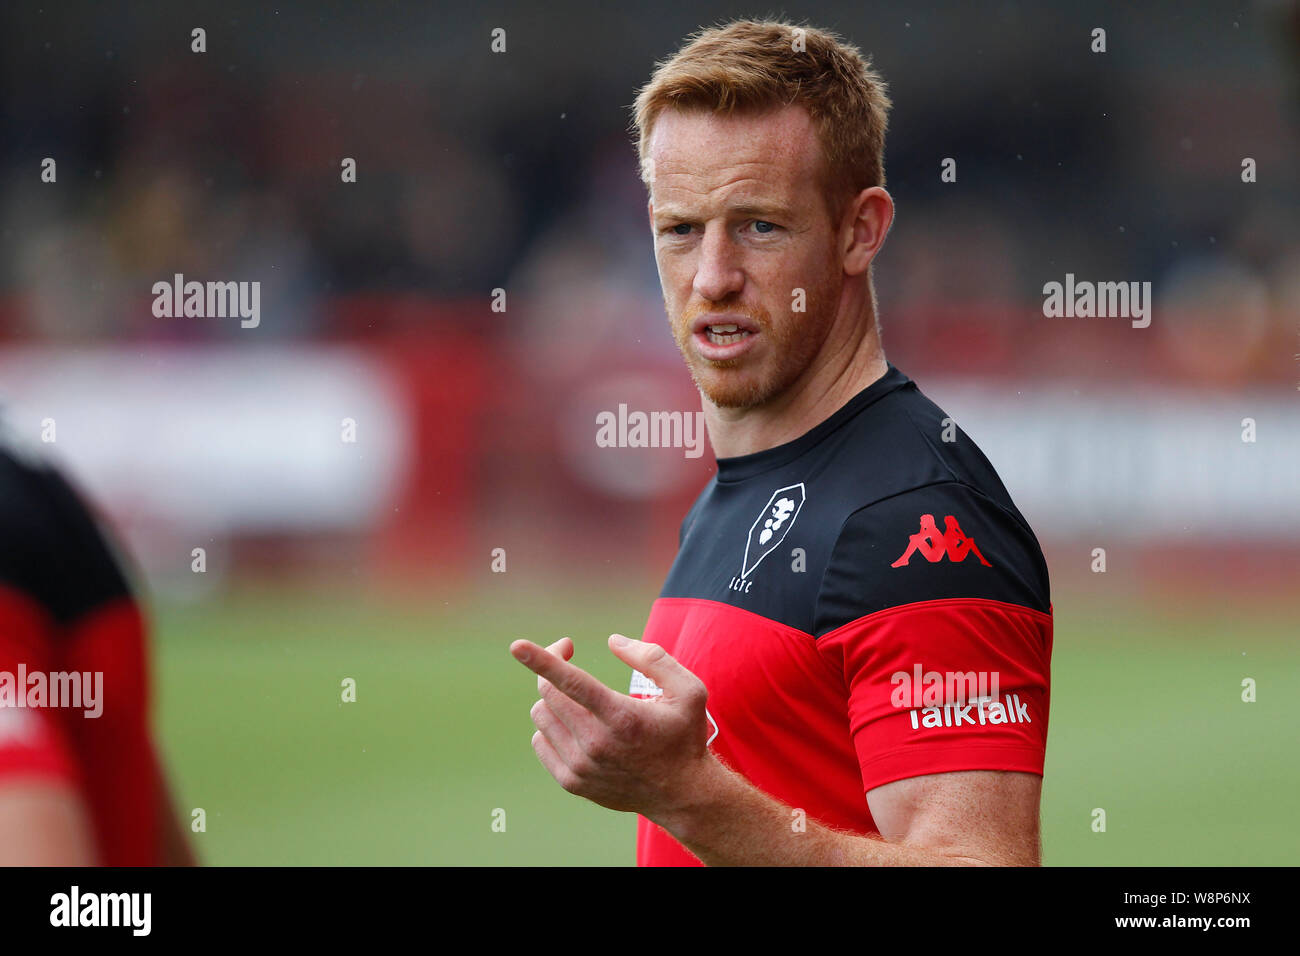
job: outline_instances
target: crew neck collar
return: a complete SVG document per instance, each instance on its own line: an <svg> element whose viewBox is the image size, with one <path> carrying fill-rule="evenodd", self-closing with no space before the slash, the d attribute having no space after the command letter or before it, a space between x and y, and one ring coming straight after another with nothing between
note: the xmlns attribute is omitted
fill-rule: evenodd
<svg viewBox="0 0 1300 956"><path fill-rule="evenodd" d="M887 370L880 378L859 392L837 411L802 435L786 443L745 455L717 459L717 482L722 483L739 482L792 462L886 394L909 383L911 379L887 361Z"/></svg>

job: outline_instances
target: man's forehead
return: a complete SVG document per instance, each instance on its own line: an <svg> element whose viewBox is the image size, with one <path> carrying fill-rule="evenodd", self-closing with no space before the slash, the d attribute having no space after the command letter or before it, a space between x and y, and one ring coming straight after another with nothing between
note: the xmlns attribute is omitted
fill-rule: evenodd
<svg viewBox="0 0 1300 956"><path fill-rule="evenodd" d="M803 107L791 106L761 113L720 115L700 110L665 110L656 121L648 148L648 178L653 192L712 191L741 179L761 189L765 185L781 189L809 184L815 179L821 150L811 120Z"/></svg>

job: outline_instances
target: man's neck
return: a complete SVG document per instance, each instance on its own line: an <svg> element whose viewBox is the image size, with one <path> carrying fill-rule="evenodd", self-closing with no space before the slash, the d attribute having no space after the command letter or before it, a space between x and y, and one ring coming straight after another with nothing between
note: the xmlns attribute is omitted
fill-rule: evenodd
<svg viewBox="0 0 1300 956"><path fill-rule="evenodd" d="M848 357L833 355L788 389L763 405L744 409L719 408L705 398L703 408L711 444L717 458L729 458L755 453L793 441L833 415L857 394L883 376L889 370L872 322L872 333L863 337Z"/></svg>

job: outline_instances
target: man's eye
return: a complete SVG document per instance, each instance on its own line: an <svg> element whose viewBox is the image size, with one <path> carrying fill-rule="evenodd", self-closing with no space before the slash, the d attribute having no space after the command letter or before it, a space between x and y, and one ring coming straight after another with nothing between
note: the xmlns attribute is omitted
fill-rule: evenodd
<svg viewBox="0 0 1300 956"><path fill-rule="evenodd" d="M755 221L754 226L755 230L760 233L769 233L777 228L775 224L767 221Z"/></svg>
<svg viewBox="0 0 1300 956"><path fill-rule="evenodd" d="M670 228L672 232L678 235L688 235L691 230L690 224L680 223Z"/></svg>

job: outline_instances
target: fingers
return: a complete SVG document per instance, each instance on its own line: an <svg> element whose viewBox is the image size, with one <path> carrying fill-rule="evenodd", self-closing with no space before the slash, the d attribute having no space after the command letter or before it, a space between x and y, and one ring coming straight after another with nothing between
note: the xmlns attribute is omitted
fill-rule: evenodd
<svg viewBox="0 0 1300 956"><path fill-rule="evenodd" d="M571 730L559 719L544 700L537 700L531 710L529 715L538 731L543 736L554 752L566 765L571 765L580 754L580 748Z"/></svg>
<svg viewBox="0 0 1300 956"><path fill-rule="evenodd" d="M545 736L538 730L532 737L532 746L540 761L546 769L564 789L570 791L574 784L574 778L568 767Z"/></svg>
<svg viewBox="0 0 1300 956"><path fill-rule="evenodd" d="M570 660L574 653L574 645L572 639L565 636L546 647L545 651L565 661ZM510 650L514 657L524 663L521 653L526 655L526 648L537 649L539 646L530 641L520 639L511 643Z"/></svg>
<svg viewBox="0 0 1300 956"><path fill-rule="evenodd" d="M576 737L589 736L592 726L598 720L593 714L561 693L548 682L541 679L543 686L540 690L542 702L546 704L552 715L560 721Z"/></svg>
<svg viewBox="0 0 1300 956"><path fill-rule="evenodd" d="M572 658L574 651L573 641L567 637L563 637L546 648L547 651L567 661ZM552 685L545 678L538 676L537 681L538 693L544 695L546 689Z"/></svg>
<svg viewBox="0 0 1300 956"><path fill-rule="evenodd" d="M537 681L538 693L548 704L553 712L568 728L572 733L576 731L582 718L590 716L588 712L557 691L548 679L538 676ZM546 651L567 660L571 659L574 653L574 645L572 639L566 636L547 646Z"/></svg>
<svg viewBox="0 0 1300 956"><path fill-rule="evenodd" d="M572 658L574 651L574 646L571 638L565 636L548 646L546 650L566 661Z"/></svg>
<svg viewBox="0 0 1300 956"><path fill-rule="evenodd" d="M557 691L569 698L602 720L608 719L618 711L620 696L591 675L530 641L520 640L514 642L510 648L512 655L539 676L549 681Z"/></svg>
<svg viewBox="0 0 1300 956"><path fill-rule="evenodd" d="M677 661L658 644L632 640L618 634L612 634L609 639L609 646L614 655L643 674L664 690L667 697L685 697L707 693L702 682L696 675Z"/></svg>

